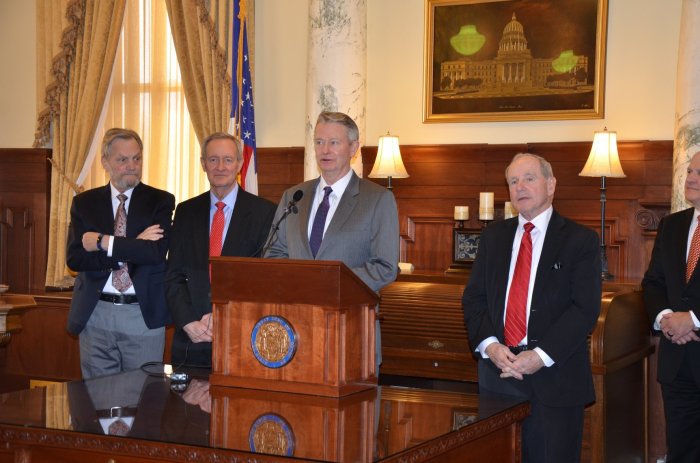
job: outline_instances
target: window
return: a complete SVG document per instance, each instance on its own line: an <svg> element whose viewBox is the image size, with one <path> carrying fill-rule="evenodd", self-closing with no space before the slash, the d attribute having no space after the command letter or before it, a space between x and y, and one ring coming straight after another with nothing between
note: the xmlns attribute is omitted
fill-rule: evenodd
<svg viewBox="0 0 700 463"><path fill-rule="evenodd" d="M112 127L124 127L133 129L141 135L144 145L143 182L155 187L167 190L175 194L177 203L208 190L208 183L199 163L199 144L190 121L166 8L164 0L128 0L126 7L125 16L112 79L111 91L107 96L106 107L96 137L96 151L88 175L82 184L87 189L106 184L108 179L100 163L100 142L105 131Z"/></svg>

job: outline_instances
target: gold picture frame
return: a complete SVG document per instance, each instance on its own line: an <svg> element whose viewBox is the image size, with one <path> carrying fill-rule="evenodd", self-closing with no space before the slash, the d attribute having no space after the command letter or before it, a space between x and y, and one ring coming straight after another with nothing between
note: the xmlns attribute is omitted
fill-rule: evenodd
<svg viewBox="0 0 700 463"><path fill-rule="evenodd" d="M604 85L608 0L425 0L424 73L424 122L460 122L595 119L604 117Z"/></svg>

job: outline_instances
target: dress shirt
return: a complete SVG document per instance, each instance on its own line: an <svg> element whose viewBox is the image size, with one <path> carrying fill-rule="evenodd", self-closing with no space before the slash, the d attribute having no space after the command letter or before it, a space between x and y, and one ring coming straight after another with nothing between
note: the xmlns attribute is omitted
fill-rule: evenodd
<svg viewBox="0 0 700 463"><path fill-rule="evenodd" d="M310 239L311 232L315 215L318 208L324 197L324 187L329 186L333 189L329 197L329 203L330 205L324 227L324 235L338 206L340 200L349 183L353 173L352 169L350 169L347 174L331 185L328 185L321 175L320 180L314 195L313 205L310 214L310 218L308 222L307 237Z"/></svg>
<svg viewBox="0 0 700 463"><path fill-rule="evenodd" d="M117 209L120 203L118 195L123 194L115 188L113 184L110 181L111 199L113 210L113 216L116 216ZM115 288L112 283L112 273L107 280L102 292L112 294L121 294L120 291ZM124 205L125 211L128 218L128 212L130 203L134 188L132 188L122 193L127 196ZM113 246L114 242L114 235L108 235L107 257L112 257ZM127 294L134 295L135 291L134 286L132 281L132 285L122 294ZM128 227L128 220L127 222L127 229Z"/></svg>
<svg viewBox="0 0 700 463"><path fill-rule="evenodd" d="M226 238L228 229L231 219L239 188L238 184L235 184L233 189L223 199L219 199L214 193L210 191L210 200L209 229L211 230L214 215L217 210L216 203L222 201L225 203L224 212L225 221L222 238L222 248Z"/></svg>
<svg viewBox="0 0 700 463"><path fill-rule="evenodd" d="M552 206L551 206L530 221L535 227L531 232L532 248L532 255L526 311L527 318L529 321L530 309L537 269L542 250L547 228L553 212ZM505 321L508 296L522 239L524 232L524 224L529 221L519 215L518 218L518 225L512 245L512 251L506 295L503 316ZM499 341L496 337L489 337L480 343L476 350L485 358L488 358L485 352L489 344ZM551 366L555 363L552 358L537 346L534 350L541 358L547 367ZM527 344L527 337L520 343Z"/></svg>

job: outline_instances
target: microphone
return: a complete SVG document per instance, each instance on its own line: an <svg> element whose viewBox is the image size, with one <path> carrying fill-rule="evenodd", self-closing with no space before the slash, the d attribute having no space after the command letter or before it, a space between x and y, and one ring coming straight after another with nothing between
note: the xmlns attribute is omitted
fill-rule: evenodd
<svg viewBox="0 0 700 463"><path fill-rule="evenodd" d="M300 190L296 190L291 201L288 204L286 210L285 208L285 213L282 218L285 218L290 212L295 214L298 213L298 209L296 205L296 204L303 196L303 191L299 189ZM278 224L280 223L279 221Z"/></svg>
<svg viewBox="0 0 700 463"><path fill-rule="evenodd" d="M302 199L303 195L303 191L299 189L294 192L294 193L292 198L287 205L282 214L278 220L274 225L268 238L261 251L260 256L263 257L268 248L272 245L273 240L276 236L279 229L280 224L291 213L296 214L298 213L298 209L296 205L298 201Z"/></svg>

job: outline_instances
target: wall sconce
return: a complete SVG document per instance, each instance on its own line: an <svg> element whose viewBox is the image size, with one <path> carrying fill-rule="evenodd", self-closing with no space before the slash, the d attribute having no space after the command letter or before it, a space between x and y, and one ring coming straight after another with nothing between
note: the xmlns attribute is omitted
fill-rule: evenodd
<svg viewBox="0 0 700 463"><path fill-rule="evenodd" d="M387 189L392 190L391 178L405 178L409 177L402 160L399 145L399 140L397 136L391 136L388 131L387 134L379 138L377 154L373 168L369 175L372 178L388 178Z"/></svg>
<svg viewBox="0 0 700 463"><path fill-rule="evenodd" d="M601 177L600 197L601 207L601 231L600 236L601 258L601 278L606 281L614 277L608 272L608 263L606 254L605 229L606 177L621 178L626 177L622 169L617 148L617 137L616 132L609 132L606 127L603 131L595 131L592 147L588 159L579 176L596 177Z"/></svg>

